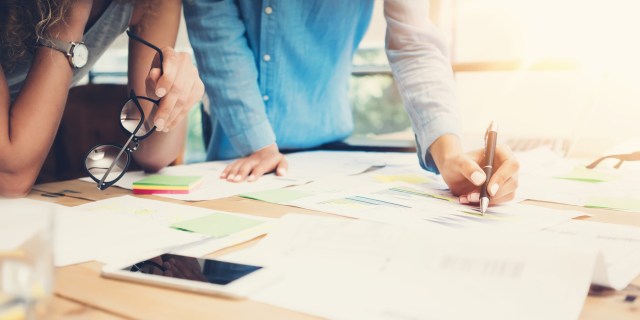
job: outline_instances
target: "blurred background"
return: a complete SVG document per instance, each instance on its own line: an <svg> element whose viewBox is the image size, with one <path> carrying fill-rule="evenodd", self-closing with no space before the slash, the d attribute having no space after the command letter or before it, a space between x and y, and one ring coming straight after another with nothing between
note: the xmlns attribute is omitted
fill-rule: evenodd
<svg viewBox="0 0 640 320"><path fill-rule="evenodd" d="M640 150L640 93L638 89L640 70L640 45L638 41L640 2L635 0L610 0L606 2L593 0L431 0L431 18L440 28L452 47L451 59L456 81L464 145L469 148L480 147L485 129L491 120L497 120L501 128L501 140L518 150L547 145L563 156L592 157L611 151L612 146L625 144L626 151ZM385 24L382 0L375 0L375 12L368 32L353 60L354 68L350 92L355 122L354 143L412 145L413 141L411 126L392 78L384 50ZM96 83L126 83L126 35L116 43L95 67L88 81ZM187 162L203 161L204 157L199 108L193 108L190 118L190 130L185 158ZM183 22L177 46L180 50L191 51Z"/></svg>

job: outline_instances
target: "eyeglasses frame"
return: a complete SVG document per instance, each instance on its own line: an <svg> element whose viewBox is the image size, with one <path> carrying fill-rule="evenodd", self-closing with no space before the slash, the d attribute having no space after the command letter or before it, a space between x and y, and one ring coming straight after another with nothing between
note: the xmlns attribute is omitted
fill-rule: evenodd
<svg viewBox="0 0 640 320"><path fill-rule="evenodd" d="M122 121L120 121L120 126L126 133L131 135L124 145L110 144L99 144L91 148L84 157L85 161L85 168L90 178L96 182L99 190L104 190L113 185L124 176L130 164L133 151L138 150L139 142L149 137L155 131L156 127L154 126L143 136L137 138L136 134L145 122L145 115L138 99L150 101L156 106L159 104L159 100L155 100L144 96L137 96L132 88L129 99L124 104L121 110L126 106L129 101L133 101L142 118L132 133L125 128ZM120 151L101 179L96 178L89 170L86 165L86 160L94 149L101 146L109 146L119 148ZM159 62L160 75L163 75L163 54L161 49L135 34L129 30L125 32L130 38L143 44L151 48L156 51ZM122 155L125 151L127 154L127 161L121 173L114 180L107 182L104 181L107 177ZM154 107L148 117L153 118L157 109ZM131 147L132 141L134 145Z"/></svg>
<svg viewBox="0 0 640 320"><path fill-rule="evenodd" d="M640 151L630 153L626 154L616 154L612 155L604 156L595 160L595 161L585 167L588 169L593 169L601 162L606 159L612 158L618 160L618 162L614 167L615 169L619 169L624 162L627 161L640 161Z"/></svg>

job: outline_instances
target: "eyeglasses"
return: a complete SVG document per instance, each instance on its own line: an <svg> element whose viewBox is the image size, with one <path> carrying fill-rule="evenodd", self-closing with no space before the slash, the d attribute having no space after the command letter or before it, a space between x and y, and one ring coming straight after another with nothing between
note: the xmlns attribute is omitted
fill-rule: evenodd
<svg viewBox="0 0 640 320"><path fill-rule="evenodd" d="M612 158L613 159L617 159L618 163L613 167L617 169L626 161L640 161L640 151L639 151L627 154L622 154L610 155L599 158L587 166L585 167L589 169L594 169L599 163L606 159Z"/></svg>
<svg viewBox="0 0 640 320"><path fill-rule="evenodd" d="M85 169L88 173L91 179L97 183L98 189L103 190L113 185L123 176L131 162L132 152L136 151L139 146L139 142L149 137L156 130L153 120L158 107L159 101L147 97L137 96L134 90L131 90L129 99L124 104L120 113L120 126L130 136L126 143L122 146L114 144L101 144L94 147L89 151L85 157ZM160 65L160 73L163 74L162 61L163 63L163 56L161 50L152 44L127 30L127 35L131 38L155 50L158 54ZM144 110L151 110L146 116Z"/></svg>

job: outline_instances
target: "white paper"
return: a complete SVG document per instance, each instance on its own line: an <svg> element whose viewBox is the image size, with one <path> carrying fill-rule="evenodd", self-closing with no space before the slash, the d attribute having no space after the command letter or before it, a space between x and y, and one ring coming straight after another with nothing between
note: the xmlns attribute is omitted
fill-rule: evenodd
<svg viewBox="0 0 640 320"><path fill-rule="evenodd" d="M284 176L277 176L273 174L268 174L253 182L245 182L239 183L229 182L220 178L221 173L231 161L219 161L167 167L155 174L176 175L184 175L203 176L203 181L201 187L187 194L158 194L158 196L187 201L201 201L227 197L241 194L281 188L289 186L304 184L308 182L330 177L351 175L360 173L373 166L384 166L388 163L394 165L404 165L410 156L415 161L415 154L396 153L352 152L330 151L310 151L290 154L286 155L289 165L288 173ZM127 172L115 185L129 190L133 190L133 182L138 181L150 175L143 172ZM80 179L94 183L89 177Z"/></svg>
<svg viewBox="0 0 640 320"><path fill-rule="evenodd" d="M167 227L175 223L205 216L214 213L215 211L203 208L141 198L126 195L88 203L75 207L91 213L96 213L105 216L122 216L140 221L156 224Z"/></svg>
<svg viewBox="0 0 640 320"><path fill-rule="evenodd" d="M147 252L159 250L167 247L184 244L202 239L202 235L195 234L172 229L164 225L121 214L106 214L102 212L94 212L73 208L58 209L54 234L54 254L56 266L62 266L95 260L106 263L110 263L134 258Z"/></svg>
<svg viewBox="0 0 640 320"><path fill-rule="evenodd" d="M235 213L217 211L208 209L128 196L122 196L93 202L76 207L90 213L109 219L123 219L119 225L120 229L117 239L113 236L109 237L109 241L114 241L107 250L102 251L99 260L103 262L112 262L116 259L124 260L152 252L171 252L193 256L201 256L223 248L247 241L266 233L269 229L269 223L272 219ZM266 222L259 226L218 239L210 239L209 237L193 233L176 230L169 227L174 223L206 216L215 213L223 213ZM130 255L124 255L123 251L133 253ZM183 248L183 244L189 244Z"/></svg>
<svg viewBox="0 0 640 320"><path fill-rule="evenodd" d="M65 266L95 260L106 263L114 263L156 253L171 252L194 256L201 256L223 248L244 242L266 233L269 229L269 223L218 239L209 239L205 236L170 228L171 224L212 214L219 211L127 196L93 202L73 208L28 199L10 200L0 199L0 250L11 250L16 248L35 234L43 221L34 221L32 216L22 214L35 208L50 208L53 219L53 242L54 262L56 266ZM267 221L272 219L225 212L225 214L235 215Z"/></svg>
<svg viewBox="0 0 640 320"><path fill-rule="evenodd" d="M364 221L293 215L287 215L281 219L266 239L246 253L224 258L232 261L256 264L284 270L286 277L274 285L255 294L252 299L332 319L576 319L580 313L588 288L596 258L596 252L578 244L540 235L533 237L519 236L515 232L504 235L493 232L461 232L430 227L420 230Z"/></svg>
<svg viewBox="0 0 640 320"><path fill-rule="evenodd" d="M421 187L404 183L383 183L360 188L356 191L331 192L319 195L302 198L286 203L288 205L355 218L382 222L399 225L412 226L427 223L453 228L503 228L527 230L538 230L583 215L581 212L565 211L513 203L499 206L491 207L485 215L480 215L476 207L459 204L451 199L450 195L445 191Z"/></svg>
<svg viewBox="0 0 640 320"><path fill-rule="evenodd" d="M0 198L0 251L15 249L34 236L39 232L51 232L49 223L53 220L54 213L52 204L28 199L8 199ZM50 221L46 222L47 217Z"/></svg>
<svg viewBox="0 0 640 320"><path fill-rule="evenodd" d="M631 165L624 165L619 169L613 169L610 164L602 163L595 169L605 177L611 178L607 181L593 182L558 178L571 174L575 168L585 167L591 160L568 160L550 154L542 149L529 152L518 153L517 156L521 164L518 192L518 197L533 200L579 206L591 205L591 200L603 197L608 198L622 198L633 199L638 197L636 189L637 181L640 181L640 172ZM625 208L609 208L617 210L625 210Z"/></svg>
<svg viewBox="0 0 640 320"><path fill-rule="evenodd" d="M268 221L255 227L232 234L222 238L218 238L210 239L197 243L190 244L176 248L169 249L163 251L187 256L200 257L219 250L243 243L268 233L272 227L272 222Z"/></svg>
<svg viewBox="0 0 640 320"><path fill-rule="evenodd" d="M597 266L593 278L593 283L613 288L617 290L622 290L640 274L640 228L631 226L576 220L571 220L552 227L547 228L542 232L556 234L575 238L586 243L589 243L598 249L602 254L604 260L602 264Z"/></svg>
<svg viewBox="0 0 640 320"><path fill-rule="evenodd" d="M519 187L517 193L522 197L526 199L547 202L551 202L577 206L582 206L586 205L590 196L598 194L602 186L597 184L584 182L560 179L555 179L551 177L536 175L521 175Z"/></svg>
<svg viewBox="0 0 640 320"><path fill-rule="evenodd" d="M202 163L169 167L162 169L159 173L147 174L141 171L133 172L127 172L115 185L119 187L131 190L133 189L133 183L155 174L194 176L202 176L203 180L201 186L188 194L157 194L157 196L186 201L201 201L227 197L235 195L244 192L252 192L278 188L305 183L309 180L302 180L289 177L280 177L273 174L266 175L260 179L254 182L235 183L220 179L220 175L222 171L226 166L226 162L208 162ZM82 178L83 181L94 182L89 178Z"/></svg>

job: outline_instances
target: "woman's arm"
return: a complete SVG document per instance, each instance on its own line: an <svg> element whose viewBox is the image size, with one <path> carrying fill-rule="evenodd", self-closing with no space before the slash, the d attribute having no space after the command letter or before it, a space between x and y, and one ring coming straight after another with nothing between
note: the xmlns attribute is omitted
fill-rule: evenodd
<svg viewBox="0 0 640 320"><path fill-rule="evenodd" d="M156 52L150 48L134 40L130 40L129 51L129 84L139 96L145 94L154 99L161 98L160 107L154 120L158 131L142 142L140 148L134 154L136 161L148 171L157 171L175 160L183 149L186 138L187 124L187 115L191 107L203 97L204 87L192 62L189 53L179 53L173 50L179 26L182 2L178 0L152 2L154 6L149 6L147 1L139 1L136 6L132 22L132 29L137 35L158 47L162 49L164 60L164 75L160 76L159 68L152 65Z"/></svg>
<svg viewBox="0 0 640 320"><path fill-rule="evenodd" d="M17 197L26 195L30 190L37 177L54 139L63 113L73 73L66 56L60 52L40 46L36 51L32 66L24 84L14 103L10 104L10 95L7 82L1 67L0 70L0 196ZM81 40L91 9L91 1L82 0L75 3L65 24L61 23L52 27L48 32L52 37L69 42Z"/></svg>
<svg viewBox="0 0 640 320"><path fill-rule="evenodd" d="M456 108L453 76L446 43L433 23L429 19L429 1L385 0L384 7L387 24L386 51L399 89L403 97L403 101L412 121L419 148L422 152L419 156L426 167L434 170L428 160L430 152L440 173L454 195L458 196L461 203L479 203L480 193L479 189L487 178L480 166L484 162L482 149L464 153L460 142L458 113ZM491 197L491 205L508 201L514 198L517 185L519 164L514 156L506 146L500 146L496 151L495 172L488 184Z"/></svg>

